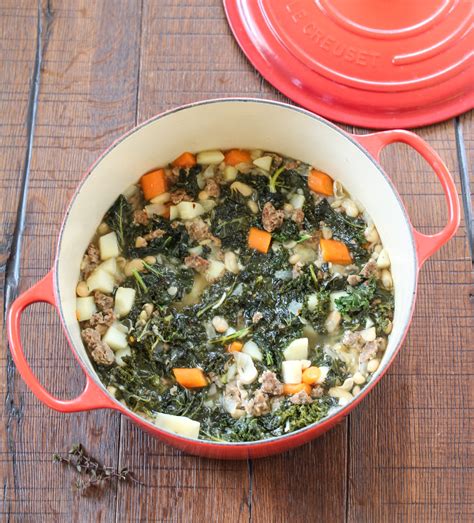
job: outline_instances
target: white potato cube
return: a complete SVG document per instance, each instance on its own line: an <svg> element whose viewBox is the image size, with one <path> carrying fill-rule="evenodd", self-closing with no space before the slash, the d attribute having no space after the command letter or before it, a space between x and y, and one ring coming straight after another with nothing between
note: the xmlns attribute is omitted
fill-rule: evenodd
<svg viewBox="0 0 474 523"><path fill-rule="evenodd" d="M253 161L253 164L258 167L266 171L270 171L272 163L272 159L273 160L271 156L261 156Z"/></svg>
<svg viewBox="0 0 474 523"><path fill-rule="evenodd" d="M180 219L179 218L179 210L177 205L175 206L170 206L170 220Z"/></svg>
<svg viewBox="0 0 474 523"><path fill-rule="evenodd" d="M258 361L262 361L263 360L263 356L261 351L257 344L253 341L250 340L245 343L242 348L241 352L247 354L254 360Z"/></svg>
<svg viewBox="0 0 474 523"><path fill-rule="evenodd" d="M240 352L234 352L233 354L235 360L240 381L244 384L250 384L254 382L257 378L258 372L255 366L251 357L247 354Z"/></svg>
<svg viewBox="0 0 474 523"><path fill-rule="evenodd" d="M179 217L184 220L190 220L199 216L205 213L204 207L199 203L195 202L183 201L177 205Z"/></svg>
<svg viewBox="0 0 474 523"><path fill-rule="evenodd" d="M206 279L210 282L216 281L222 277L225 271L225 264L217 260L213 260L211 259L208 267L205 273Z"/></svg>
<svg viewBox="0 0 474 523"><path fill-rule="evenodd" d="M389 268L391 264L390 259L388 253L386 249L382 249L377 259L377 267L380 269L385 269Z"/></svg>
<svg viewBox="0 0 474 523"><path fill-rule="evenodd" d="M92 296L86 297L80 297L76 298L76 316L79 322L89 320L92 316L97 310L95 302Z"/></svg>
<svg viewBox="0 0 474 523"><path fill-rule="evenodd" d="M129 313L133 306L135 300L136 294L136 290L132 288L120 287L116 290L115 299L114 312L119 318L125 316Z"/></svg>
<svg viewBox="0 0 474 523"><path fill-rule="evenodd" d="M365 342L371 342L375 340L376 338L376 329L375 327L371 327L364 330L360 331L360 335Z"/></svg>
<svg viewBox="0 0 474 523"><path fill-rule="evenodd" d="M191 438L198 439L200 428L200 423L185 416L178 416L162 413L157 413L155 420L155 425L160 428L179 435Z"/></svg>
<svg viewBox="0 0 474 523"><path fill-rule="evenodd" d="M304 360L308 358L308 338L304 337L305 338L300 338L295 340L290 343L286 349L284 349L283 354L286 360Z"/></svg>
<svg viewBox="0 0 474 523"><path fill-rule="evenodd" d="M131 348L128 346L123 349L117 350L115 353L115 362L120 366L125 366L126 364L123 358L131 355Z"/></svg>
<svg viewBox="0 0 474 523"><path fill-rule="evenodd" d="M302 382L302 365L300 360L282 361L282 372L283 382L286 384L298 384Z"/></svg>
<svg viewBox="0 0 474 523"><path fill-rule="evenodd" d="M203 151L197 154L196 160L198 164L204 165L205 164L217 164L221 163L224 159L224 155L221 151L215 150L209 151Z"/></svg>
<svg viewBox="0 0 474 523"><path fill-rule="evenodd" d="M291 206L292 204L295 209L302 209L304 205L305 201L305 199L304 195L296 194L294 194L290 199Z"/></svg>
<svg viewBox="0 0 474 523"><path fill-rule="evenodd" d="M146 214L150 217L154 216L155 215L160 215L160 216L164 214L166 210L166 206L164 204L160 203L151 203L153 204L146 205L144 209L145 209Z"/></svg>
<svg viewBox="0 0 474 523"><path fill-rule="evenodd" d="M224 169L224 179L226 182L230 182L234 181L237 177L238 173L238 171L235 166L227 165Z"/></svg>
<svg viewBox="0 0 474 523"><path fill-rule="evenodd" d="M100 256L102 260L106 260L113 257L117 257L120 253L118 241L115 232L111 232L104 235L99 238L99 244Z"/></svg>
<svg viewBox="0 0 474 523"><path fill-rule="evenodd" d="M97 290L107 293L112 293L115 285L115 280L113 276L109 273L102 269L98 268L88 277L86 281L88 289L92 292L92 291Z"/></svg>
<svg viewBox="0 0 474 523"><path fill-rule="evenodd" d="M121 324L113 323L108 329L103 338L103 340L112 350L116 351L125 349L128 346L126 333L122 331Z"/></svg>
<svg viewBox="0 0 474 523"><path fill-rule="evenodd" d="M103 262L97 268L105 271L114 277L118 277L118 269L117 262L115 257L111 258L110 258Z"/></svg>

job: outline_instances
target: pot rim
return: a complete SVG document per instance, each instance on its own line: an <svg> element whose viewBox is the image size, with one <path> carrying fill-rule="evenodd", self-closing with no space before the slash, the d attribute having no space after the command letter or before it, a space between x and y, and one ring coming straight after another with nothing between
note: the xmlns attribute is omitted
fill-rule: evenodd
<svg viewBox="0 0 474 523"><path fill-rule="evenodd" d="M202 447L227 447L232 448L241 447L252 448L277 445L283 441L297 440L314 431L324 432L340 421L368 395L386 372L393 362L405 339L412 320L416 299L420 266L413 227L406 209L391 179L385 172L379 163L354 136L324 118L307 110L287 103L266 99L246 97L224 97L196 101L161 112L137 125L122 135L103 151L83 175L68 205L62 221L56 245L55 257L52 271L54 293L62 327L72 352L83 370L108 399L115 404L114 408L133 420L166 437ZM137 131L162 118L194 107L219 103L254 103L277 106L304 114L336 131L351 143L371 161L389 185L393 195L396 199L410 232L414 267L414 287L409 314L406 318L402 336L389 359L379 367L362 391L347 404L321 420L290 433L261 440L246 442L230 442L203 440L186 437L161 429L147 419L137 414L110 394L96 374L89 371L75 347L68 330L63 312L62 301L58 283L58 271L60 252L65 226L72 208L84 185L99 163L120 144Z"/></svg>

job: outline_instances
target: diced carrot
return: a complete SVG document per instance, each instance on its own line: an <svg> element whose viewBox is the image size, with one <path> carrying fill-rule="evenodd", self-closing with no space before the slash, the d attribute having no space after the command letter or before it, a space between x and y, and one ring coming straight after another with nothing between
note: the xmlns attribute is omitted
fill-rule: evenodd
<svg viewBox="0 0 474 523"><path fill-rule="evenodd" d="M145 199L150 200L155 197L167 191L167 182L164 170L163 169L159 169L148 173L142 176L141 180L141 184Z"/></svg>
<svg viewBox="0 0 474 523"><path fill-rule="evenodd" d="M251 227L249 231L248 238L248 247L254 249L262 253L267 253L269 249L272 237L270 233L266 231L253 227Z"/></svg>
<svg viewBox="0 0 474 523"><path fill-rule="evenodd" d="M305 384L313 385L317 383L321 376L321 372L319 368L315 366L310 366L303 371L302 379Z"/></svg>
<svg viewBox="0 0 474 523"><path fill-rule="evenodd" d="M352 258L348 248L344 243L336 240L328 239L320 239L320 244L324 261L333 263L341 265L347 265L352 263Z"/></svg>
<svg viewBox="0 0 474 523"><path fill-rule="evenodd" d="M189 152L184 152L171 163L175 167L180 167L187 168L196 165L196 159L195 155Z"/></svg>
<svg viewBox="0 0 474 523"><path fill-rule="evenodd" d="M224 156L225 156L224 162L228 165L235 166L241 163L251 163L251 157L249 151L237 149L233 149L226 152Z"/></svg>
<svg viewBox="0 0 474 523"><path fill-rule="evenodd" d="M322 172L315 169L311 169L308 179L308 185L311 190L317 193L322 194L328 196L333 196L333 179L327 174Z"/></svg>
<svg viewBox="0 0 474 523"><path fill-rule="evenodd" d="M234 341L230 344L229 344L227 348L228 352L239 352L241 351L243 347L243 343L242 343L238 341Z"/></svg>
<svg viewBox="0 0 474 523"><path fill-rule="evenodd" d="M304 390L309 396L311 392L311 387L309 384L303 383L299 383L301 384L284 384L283 387L283 391L284 395L291 395L296 394Z"/></svg>
<svg viewBox="0 0 474 523"><path fill-rule="evenodd" d="M208 383L203 371L199 368L173 368L173 372L177 382L182 386L186 388L197 388L204 387L208 385Z"/></svg>

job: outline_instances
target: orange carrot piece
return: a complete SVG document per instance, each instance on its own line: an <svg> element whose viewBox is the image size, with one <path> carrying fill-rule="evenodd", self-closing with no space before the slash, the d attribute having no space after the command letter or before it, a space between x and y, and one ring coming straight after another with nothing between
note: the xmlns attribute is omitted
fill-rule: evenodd
<svg viewBox="0 0 474 523"><path fill-rule="evenodd" d="M196 163L196 156L193 154L189 152L184 152L171 163L175 167L185 168L192 167L197 164Z"/></svg>
<svg viewBox="0 0 474 523"><path fill-rule="evenodd" d="M241 351L243 347L243 343L242 343L238 341L234 341L230 344L229 344L227 348L228 352L239 352Z"/></svg>
<svg viewBox="0 0 474 523"><path fill-rule="evenodd" d="M314 192L328 196L333 196L333 179L327 174L322 172L315 169L311 169L308 179L308 185L310 189Z"/></svg>
<svg viewBox="0 0 474 523"><path fill-rule="evenodd" d="M227 165L235 166L241 163L251 163L251 157L249 151L237 149L233 149L226 152L224 156L225 156L225 160L224 160Z"/></svg>
<svg viewBox="0 0 474 523"><path fill-rule="evenodd" d="M310 385L313 385L317 383L321 376L321 372L319 368L315 366L310 366L303 371L302 379L303 383Z"/></svg>
<svg viewBox="0 0 474 523"><path fill-rule="evenodd" d="M341 265L347 265L352 263L352 258L348 248L344 243L336 240L328 239L320 239L320 245L324 261L333 263Z"/></svg>
<svg viewBox="0 0 474 523"><path fill-rule="evenodd" d="M266 231L253 227L251 227L249 231L248 238L248 247L254 249L262 253L267 253L269 249L272 237L270 233Z"/></svg>
<svg viewBox="0 0 474 523"><path fill-rule="evenodd" d="M173 368L173 372L177 382L182 386L186 388L197 388L204 387L208 385L208 383L203 371L199 368Z"/></svg>
<svg viewBox="0 0 474 523"><path fill-rule="evenodd" d="M301 384L284 384L283 387L283 391L284 395L291 395L296 394L304 390L309 396L311 392L311 387L309 384L303 383L299 383Z"/></svg>
<svg viewBox="0 0 474 523"><path fill-rule="evenodd" d="M155 197L167 191L167 182L165 173L163 169L159 169L148 173L142 176L141 180L141 184L145 199L150 200Z"/></svg>

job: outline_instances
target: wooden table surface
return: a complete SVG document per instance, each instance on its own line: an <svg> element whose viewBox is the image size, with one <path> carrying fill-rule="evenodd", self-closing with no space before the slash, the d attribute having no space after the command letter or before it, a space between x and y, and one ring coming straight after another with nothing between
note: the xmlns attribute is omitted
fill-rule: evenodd
<svg viewBox="0 0 474 523"><path fill-rule="evenodd" d="M426 264L421 274L417 309L406 343L387 375L363 404L335 429L310 444L278 457L244 462L213 461L185 455L149 437L116 412L100 411L67 415L48 410L27 389L15 369L2 334L0 381L2 400L0 436L0 513L3 521L75 521L284 522L288 521L361 522L437 522L472 521L474 516L473 388L474 322L473 265L468 238L472 231L472 197L468 186L474 160L474 122L472 113L416 131L442 155L464 196L464 217L456 237ZM219 0L47 0L1 0L0 5L0 222L2 297L5 306L47 272L53 260L56 239L65 207L83 173L105 147L127 130L162 110L199 99L237 95L286 100L254 71L232 38ZM69 399L81 391L85 381L62 335L56 314L47 305L34 305L25 313L22 330L28 358L41 381L56 395ZM415 224L425 233L441 229L447 216L441 189L429 167L407 146L391 146L384 152L383 165L396 182ZM82 498L71 486L75 474L52 463L52 452L65 452L73 442L83 442L91 452L106 463L128 465L146 485L142 486L116 485L101 494Z"/></svg>

